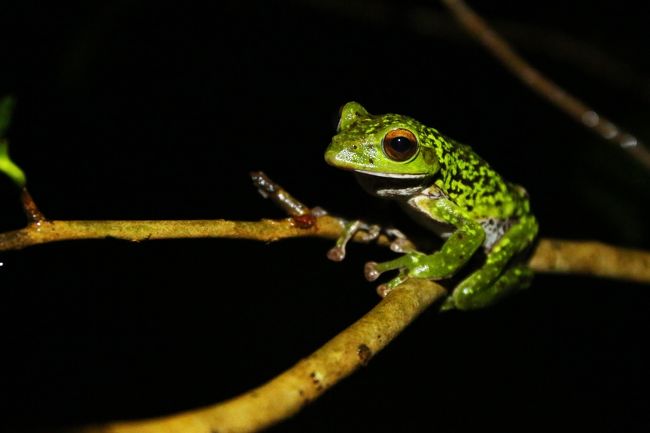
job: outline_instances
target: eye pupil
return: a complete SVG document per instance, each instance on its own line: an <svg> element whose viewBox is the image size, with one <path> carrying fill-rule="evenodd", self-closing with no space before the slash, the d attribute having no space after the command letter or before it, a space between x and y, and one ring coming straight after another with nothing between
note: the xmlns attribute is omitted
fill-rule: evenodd
<svg viewBox="0 0 650 433"><path fill-rule="evenodd" d="M398 136L400 137L398 137L393 138L390 142L390 146L398 153L403 153L408 151L413 145L413 144L410 140L405 137Z"/></svg>
<svg viewBox="0 0 650 433"><path fill-rule="evenodd" d="M384 139L383 145L385 154L391 159L398 162L402 162L408 160L417 153L418 147L417 140L414 134L408 130L404 129L396 129L387 133Z"/></svg>

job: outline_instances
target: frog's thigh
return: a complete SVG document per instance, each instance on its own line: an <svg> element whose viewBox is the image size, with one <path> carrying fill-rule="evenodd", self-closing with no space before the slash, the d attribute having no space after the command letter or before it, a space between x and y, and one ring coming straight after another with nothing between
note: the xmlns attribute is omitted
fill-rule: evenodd
<svg viewBox="0 0 650 433"><path fill-rule="evenodd" d="M532 273L525 265L514 266L502 274L503 270L512 257L524 250L533 240L537 231L537 223L531 215L522 218L508 230L487 255L486 261L484 265L461 282L454 290L452 295L455 306L460 309L471 309L484 307L515 287L520 286L530 280Z"/></svg>

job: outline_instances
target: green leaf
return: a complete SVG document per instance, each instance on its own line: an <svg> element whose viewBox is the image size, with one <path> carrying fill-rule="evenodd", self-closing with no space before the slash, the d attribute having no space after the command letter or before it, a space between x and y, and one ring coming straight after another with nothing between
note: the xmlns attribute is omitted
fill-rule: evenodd
<svg viewBox="0 0 650 433"><path fill-rule="evenodd" d="M21 187L25 186L26 180L24 172L10 159L8 149L8 143L4 136L9 125L14 102L13 97L5 97L0 100L0 171L10 177L14 183Z"/></svg>
<svg viewBox="0 0 650 433"><path fill-rule="evenodd" d="M8 152L8 144L6 140L0 138L0 172L5 174L12 179L12 181L20 187L24 187L26 183L26 178L24 173L10 158Z"/></svg>

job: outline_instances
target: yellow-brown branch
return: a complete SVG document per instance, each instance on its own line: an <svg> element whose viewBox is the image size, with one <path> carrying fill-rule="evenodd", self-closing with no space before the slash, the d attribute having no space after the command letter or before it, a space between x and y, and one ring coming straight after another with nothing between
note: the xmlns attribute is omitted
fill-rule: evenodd
<svg viewBox="0 0 650 433"><path fill-rule="evenodd" d="M226 401L213 406L190 411L181 414L150 420L115 423L83 429L82 433L209 433L214 432L227 433L259 431L293 415L338 382L369 362L370 358L382 349L422 312L445 294L445 289L431 281L413 280L399 287L380 302L368 313L308 357L302 360L288 370L259 387Z"/></svg>
<svg viewBox="0 0 650 433"><path fill-rule="evenodd" d="M231 238L256 240L268 242L297 237L318 237L335 239L343 232L340 220L330 216L315 217L315 223L309 228L298 228L291 218L276 220L263 220L254 222L221 220L182 220L178 221L156 220L128 221L45 221L31 224L23 229L0 234L0 251L14 250L45 243L74 240L114 238L137 242L149 240L184 238ZM559 273L574 273L644 282L650 282L650 252L617 247L591 241L573 241L550 239L542 239L531 257L530 265L536 272ZM381 245L389 245L389 239L382 235L377 242ZM360 240L363 236L359 234L355 239Z"/></svg>
<svg viewBox="0 0 650 433"><path fill-rule="evenodd" d="M650 252L634 249L617 247L594 241L571 241L555 239L541 239L528 265L537 273L564 273L579 274L650 283Z"/></svg>
<svg viewBox="0 0 650 433"><path fill-rule="evenodd" d="M230 400L208 407L153 420L122 422L84 428L84 433L175 433L252 432L259 431L296 413L306 404L317 398L329 388L364 364L395 337L423 311L446 293L445 289L430 281L412 280L393 292L362 318L311 355L267 383ZM159 221L37 221L20 230L0 234L0 251L13 250L45 243L69 240L115 238L138 242L147 240L181 238L230 238L260 240L265 242L297 237L320 237L334 239L342 233L341 220L328 216L313 219L314 224L306 228L297 226L292 218L251 222L219 220ZM650 252L615 247L596 242L583 242L542 239L531 257L530 265L536 272L575 273L645 282L650 282ZM379 237L378 244L389 245L389 238Z"/></svg>

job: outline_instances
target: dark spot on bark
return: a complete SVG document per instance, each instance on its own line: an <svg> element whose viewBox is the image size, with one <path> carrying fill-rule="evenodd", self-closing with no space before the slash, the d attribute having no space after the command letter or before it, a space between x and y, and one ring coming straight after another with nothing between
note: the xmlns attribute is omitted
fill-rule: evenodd
<svg viewBox="0 0 650 433"><path fill-rule="evenodd" d="M457 235L457 239L459 240L463 240L464 238L464 234L462 233L458 233Z"/></svg>
<svg viewBox="0 0 650 433"><path fill-rule="evenodd" d="M370 164L374 164L374 159L373 158L369 158L369 162Z"/></svg>
<svg viewBox="0 0 650 433"><path fill-rule="evenodd" d="M356 150L357 148L357 146L356 145L352 145L352 149Z"/></svg>
<svg viewBox="0 0 650 433"><path fill-rule="evenodd" d="M311 372L310 374L310 378L311 378L313 383L318 391L322 390L323 388L323 386L319 379L318 380L316 372Z"/></svg>
<svg viewBox="0 0 650 433"><path fill-rule="evenodd" d="M362 344L358 346L357 350L357 354L361 363L363 366L367 365L369 361L372 356L372 352L370 348L366 345Z"/></svg>

